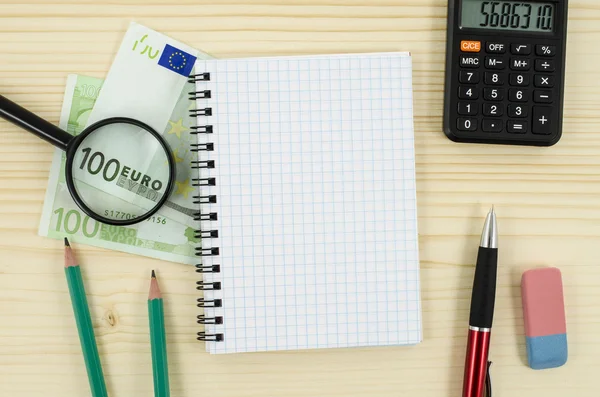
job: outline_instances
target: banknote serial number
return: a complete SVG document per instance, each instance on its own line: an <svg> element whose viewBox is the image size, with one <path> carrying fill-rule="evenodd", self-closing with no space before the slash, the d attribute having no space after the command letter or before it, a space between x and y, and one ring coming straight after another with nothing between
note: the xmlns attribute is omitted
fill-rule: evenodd
<svg viewBox="0 0 600 397"><path fill-rule="evenodd" d="M109 218L112 219L124 219L129 220L134 219L138 216L137 215L121 211L109 210L105 210L104 215L104 216Z"/></svg>
<svg viewBox="0 0 600 397"><path fill-rule="evenodd" d="M167 222L166 218L162 217L155 217L153 216L149 218L148 217L147 221L153 223L161 224L165 225Z"/></svg>
<svg viewBox="0 0 600 397"><path fill-rule="evenodd" d="M105 210L104 216L113 219L127 219L125 220L136 219L137 215L121 211L111 210ZM167 222L166 218L158 216L159 217L153 216L145 220L148 222L160 224L166 224Z"/></svg>

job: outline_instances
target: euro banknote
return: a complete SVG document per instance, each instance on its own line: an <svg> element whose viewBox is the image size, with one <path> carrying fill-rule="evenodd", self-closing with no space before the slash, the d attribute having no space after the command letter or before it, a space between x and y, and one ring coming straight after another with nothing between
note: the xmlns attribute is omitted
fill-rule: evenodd
<svg viewBox="0 0 600 397"><path fill-rule="evenodd" d="M192 83L186 83L179 96L163 133L172 150L176 162L177 178L170 201L176 204L176 208L185 209L179 212L179 219L173 219L165 210L174 213L173 208L164 208L147 220L133 226L111 226L95 221L83 213L74 202L66 186L65 175L66 154L58 149L54 154L39 231L40 235L58 239L66 237L76 242L181 263L195 263L194 250L199 242L194 235L197 224L187 212L198 206L193 204L194 189L191 184L191 162L197 160L197 154L189 149L194 137L190 132L194 121L189 115L189 111L193 104L188 97L188 92L194 89ZM78 75L68 75L59 127L77 136L85 128L103 85L102 79Z"/></svg>
<svg viewBox="0 0 600 397"><path fill-rule="evenodd" d="M194 105L188 94L194 90L194 84L187 82L197 58L208 59L208 55L140 24L131 23L124 37L105 80L76 75L69 76L59 126L74 135L80 134L85 127L100 120L116 116L136 119L148 125L165 138L175 164L175 183L167 201L154 216L132 226L111 226L95 221L79 209L71 197L65 181L66 154L57 150L54 155L39 231L41 235L56 238L67 236L76 242L183 263L194 263L195 248L199 242L195 236L196 222L192 219L197 207L194 203L192 181L198 173L192 167L192 162L197 160L197 153L190 150L195 136L190 132L194 121L188 113ZM129 152L124 143L119 141L119 128L109 142L98 141L93 147L114 148L112 141L128 161L138 160L136 164L144 164L152 169L144 175L155 175L155 171L161 173L168 167L168 161L154 161L153 154L145 150L141 142ZM120 202L132 198L130 193L112 186L101 191L112 198L115 192L119 193L115 198ZM112 219L130 215L116 208L102 208L112 213L102 215ZM90 167L93 158L90 154L88 167L78 167L97 176L97 170ZM99 187L90 186L85 174L80 179L91 193ZM125 164L122 158L114 158L113 163ZM129 167L122 167L125 178ZM98 194L90 197L98 201ZM105 158L98 153L98 159ZM142 179L138 185L145 184Z"/></svg>

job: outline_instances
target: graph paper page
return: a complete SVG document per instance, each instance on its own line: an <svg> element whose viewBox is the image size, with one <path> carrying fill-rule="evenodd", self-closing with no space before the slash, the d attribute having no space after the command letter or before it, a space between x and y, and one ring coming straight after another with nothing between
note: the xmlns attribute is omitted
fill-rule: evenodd
<svg viewBox="0 0 600 397"><path fill-rule="evenodd" d="M324 56L198 61L195 73L208 72L211 80L197 82L197 91L210 90L210 98L197 100L197 109L211 108L212 116L198 116L198 126L212 125L213 134L198 134L199 144L214 143L214 151L200 152L201 160L215 160L215 169L200 169L200 178L215 178L216 186L200 186L200 196L216 195L217 203L201 205L202 213L218 213L217 220L202 222L202 230L218 230L218 238L202 239L202 248L219 247L219 255L203 257L203 265L220 265L220 273L205 274L204 282L221 282L221 290L203 292L204 300L221 299L222 307L204 309L207 317L222 317L223 324L206 325L206 334L223 333L223 341L206 343L210 353L225 353L299 349L414 344L422 341L416 203L411 56L405 53Z"/></svg>

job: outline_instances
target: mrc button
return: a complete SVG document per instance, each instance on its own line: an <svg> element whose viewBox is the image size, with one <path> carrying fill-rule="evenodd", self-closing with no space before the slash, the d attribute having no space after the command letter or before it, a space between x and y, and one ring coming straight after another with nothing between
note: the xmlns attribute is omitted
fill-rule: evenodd
<svg viewBox="0 0 600 397"><path fill-rule="evenodd" d="M460 65L461 67L470 68L475 68L479 67L480 63L480 60L478 56L462 55L461 54L460 61Z"/></svg>

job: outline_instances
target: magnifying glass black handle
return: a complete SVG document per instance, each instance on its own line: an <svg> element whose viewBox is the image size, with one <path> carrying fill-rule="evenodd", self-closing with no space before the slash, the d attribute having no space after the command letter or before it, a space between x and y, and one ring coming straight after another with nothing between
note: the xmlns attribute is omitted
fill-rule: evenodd
<svg viewBox="0 0 600 397"><path fill-rule="evenodd" d="M45 140L55 146L66 151L68 143L74 138L71 135L61 129L24 108L11 101L0 94L0 117L5 119Z"/></svg>

